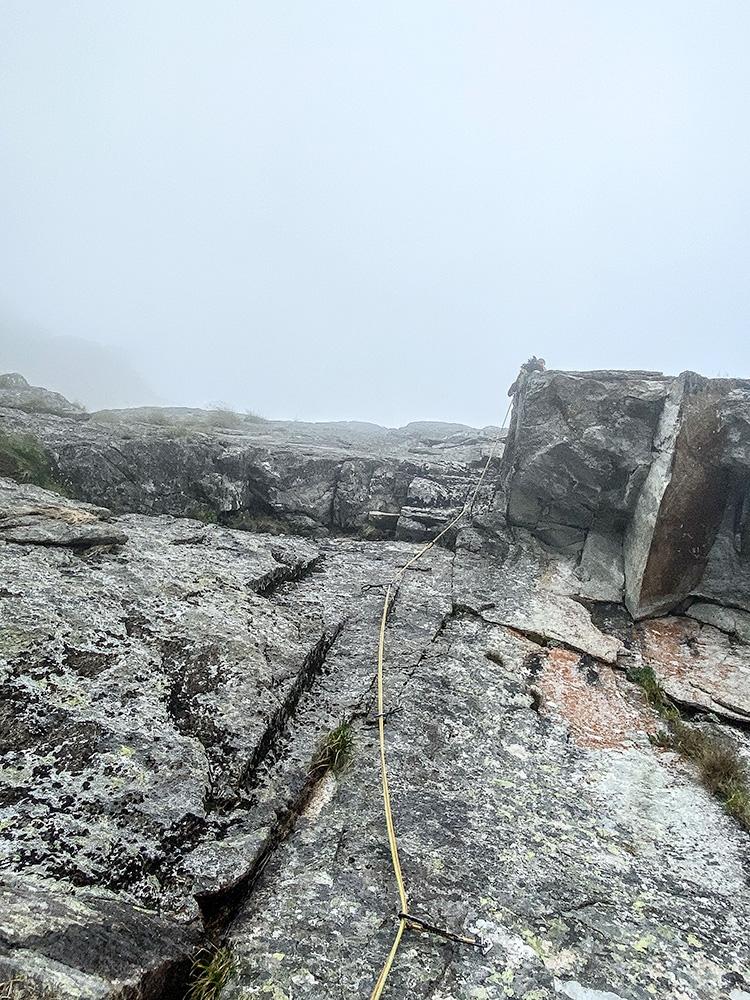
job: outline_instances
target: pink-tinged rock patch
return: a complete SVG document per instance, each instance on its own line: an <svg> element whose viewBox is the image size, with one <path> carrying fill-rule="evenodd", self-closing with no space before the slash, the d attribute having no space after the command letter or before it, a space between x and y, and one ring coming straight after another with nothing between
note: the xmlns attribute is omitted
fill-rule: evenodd
<svg viewBox="0 0 750 1000"><path fill-rule="evenodd" d="M602 663L593 664L570 650L554 648L548 651L543 669L536 682L540 698L539 710L541 714L562 719L568 726L576 742L584 748L611 749L623 749L633 745L637 734L654 729L653 720L649 714L626 701L619 690L615 674L611 667Z"/></svg>
<svg viewBox="0 0 750 1000"><path fill-rule="evenodd" d="M667 694L677 702L694 708L708 710L731 719L746 721L750 720L750 647L743 645L714 627L681 617L666 617L642 623L644 659L651 667Z"/></svg>

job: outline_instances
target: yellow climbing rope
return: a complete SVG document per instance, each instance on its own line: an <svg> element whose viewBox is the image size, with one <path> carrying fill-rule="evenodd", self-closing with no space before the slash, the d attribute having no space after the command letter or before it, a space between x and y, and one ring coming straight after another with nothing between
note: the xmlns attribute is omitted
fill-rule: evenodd
<svg viewBox="0 0 750 1000"><path fill-rule="evenodd" d="M379 634L377 679L379 736L382 786L386 824L393 867L399 895L399 924L393 944L373 991L370 1000L378 1000L381 996L401 941L405 927L410 923L407 896L401 868L389 794L385 747L383 666L386 628L391 596L394 587L409 568L416 562L456 525L473 506L490 465L499 440L499 436L491 447L485 464L473 492L461 510L439 534L425 545L402 567L394 574L388 584L385 596ZM424 922L415 919L413 925L427 927ZM468 943L476 943L471 939L461 939Z"/></svg>

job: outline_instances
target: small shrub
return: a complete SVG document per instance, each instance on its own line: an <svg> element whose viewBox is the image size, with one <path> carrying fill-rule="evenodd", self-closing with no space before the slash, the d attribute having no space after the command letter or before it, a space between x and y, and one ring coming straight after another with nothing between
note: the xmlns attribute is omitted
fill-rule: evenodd
<svg viewBox="0 0 750 1000"><path fill-rule="evenodd" d="M212 427L228 429L233 429L242 426L243 419L233 408L222 402L218 402L210 405L206 415L206 423Z"/></svg>
<svg viewBox="0 0 750 1000"><path fill-rule="evenodd" d="M60 491L60 484L56 477L50 460L42 444L31 434L13 435L0 431L0 474L21 483L29 483L48 489Z"/></svg>
<svg viewBox="0 0 750 1000"><path fill-rule="evenodd" d="M256 411L251 409L245 409L245 417L246 421L254 423L263 423L267 422L266 418Z"/></svg>
<svg viewBox="0 0 750 1000"><path fill-rule="evenodd" d="M354 736L352 726L347 720L342 718L338 726L328 732L322 742L311 766L311 771L316 771L342 773L347 769L352 760L353 752Z"/></svg>
<svg viewBox="0 0 750 1000"><path fill-rule="evenodd" d="M191 974L191 982L185 1000L218 1000L223 989L236 967L231 951L227 946L222 946L213 951L205 950L198 955L194 961Z"/></svg>

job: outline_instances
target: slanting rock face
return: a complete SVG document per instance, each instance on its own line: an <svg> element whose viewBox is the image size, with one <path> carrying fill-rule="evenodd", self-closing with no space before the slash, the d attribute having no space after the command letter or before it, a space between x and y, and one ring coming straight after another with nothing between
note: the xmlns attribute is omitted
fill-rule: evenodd
<svg viewBox="0 0 750 1000"><path fill-rule="evenodd" d="M461 508L491 446L487 433L430 424L394 432L370 426L207 426L209 415L182 412L83 420L0 409L6 434L33 433L50 451L74 498L0 478L0 987L16 1000L183 1000L193 959L208 942L228 946L234 966L222 999L369 997L396 933L398 901L382 807L375 675L386 585L429 535ZM476 947L408 926L385 995L443 1000L652 1000L736 1000L750 994L748 834L699 783L695 767L653 738L666 725L630 678L651 672L699 730L750 763L750 599L745 588L748 395L744 384L633 373L549 373L521 380L502 477L495 460L472 511L445 547L433 546L401 576L385 626L385 741L394 824L411 916L476 943ZM200 503L215 514L273 515L309 537L243 531L183 516ZM321 764L327 735L344 720L354 743L350 767L338 775ZM375 539L335 534L370 527Z"/></svg>
<svg viewBox="0 0 750 1000"><path fill-rule="evenodd" d="M95 546L112 546L125 544L127 536L120 526L114 526L111 511L94 505L77 503L47 491L28 485L22 488L7 480L0 480L0 540L6 542L70 547L85 549Z"/></svg>

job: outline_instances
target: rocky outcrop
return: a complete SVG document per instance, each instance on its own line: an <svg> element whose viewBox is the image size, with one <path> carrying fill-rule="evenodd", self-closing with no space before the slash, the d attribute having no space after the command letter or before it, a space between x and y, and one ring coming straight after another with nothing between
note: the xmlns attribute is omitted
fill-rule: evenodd
<svg viewBox="0 0 750 1000"><path fill-rule="evenodd" d="M41 387L31 386L23 376L18 373L0 374L0 408L16 409L31 413L36 413L69 417L80 417L85 413L84 408L80 404L72 403L60 394Z"/></svg>
<svg viewBox="0 0 750 1000"><path fill-rule="evenodd" d="M589 532L610 534L621 530L632 516L640 492L651 465L654 436L671 380L654 372L600 372L574 373L553 371L526 376L514 400L514 412L504 460L507 494L506 514L509 523L527 528L552 548L580 555Z"/></svg>
<svg viewBox="0 0 750 1000"><path fill-rule="evenodd" d="M183 1000L194 956L208 944L228 947L233 967L223 999L369 997L396 932L398 903L382 810L374 676L386 584L417 548L394 533L432 534L464 503L489 447L488 434L430 424L396 433L368 426L250 425L216 428L227 414L128 415L84 420L3 410L3 430L42 441L72 496L0 479L0 980L17 1000ZM535 373L520 387L503 471L492 464L477 502L446 547L434 546L403 574L389 607L385 649L386 745L395 828L412 917L389 980L387 996L461 999L744 1000L750 993L748 833L701 784L696 767L660 735L668 724L635 681L649 676L680 721L737 760L750 761L750 610L743 587L746 465L743 384L625 373ZM248 531L183 515L199 502L219 517L246 512L246 526L298 527L309 536ZM354 743L351 764L339 774L322 765L329 735L344 721ZM425 931L426 924L476 942L475 946ZM716 476L726 485L720 501L707 503ZM684 545L678 513L696 520ZM738 571L725 580L728 545Z"/></svg>
<svg viewBox="0 0 750 1000"><path fill-rule="evenodd" d="M554 550L578 556L579 595L591 599L624 600L635 619L684 609L695 595L750 611L750 546L746 544L750 491L750 383L728 379L706 379L689 372L670 380L656 373L548 373L528 375L520 388L504 460L506 491L504 512L510 524L523 526Z"/></svg>
<svg viewBox="0 0 750 1000"><path fill-rule="evenodd" d="M666 398L654 442L654 458L625 533L625 601L633 617L640 618L662 613L680 605L701 580L722 519L727 498L728 471L723 463L723 430L720 407L725 391L723 381L704 379L686 372L676 380Z"/></svg>
<svg viewBox="0 0 750 1000"><path fill-rule="evenodd" d="M312 535L324 533L364 533L375 537L430 538L459 511L489 451L498 449L499 428L479 431L460 425L425 422L394 430L356 422L310 425L299 422L264 421L226 411L145 408L131 411L107 411L82 419L58 419L4 404L0 397L0 417L7 432L34 437L45 447L59 481L78 499L106 506L118 513L162 513L254 527L259 523L275 530ZM496 488L489 484L477 501L486 504Z"/></svg>
<svg viewBox="0 0 750 1000"><path fill-rule="evenodd" d="M22 491L12 481L0 480L0 541L22 544L48 545L87 549L93 546L118 546L127 542L127 536L119 525L114 525L111 511L94 505L77 503L59 495L27 485Z"/></svg>

